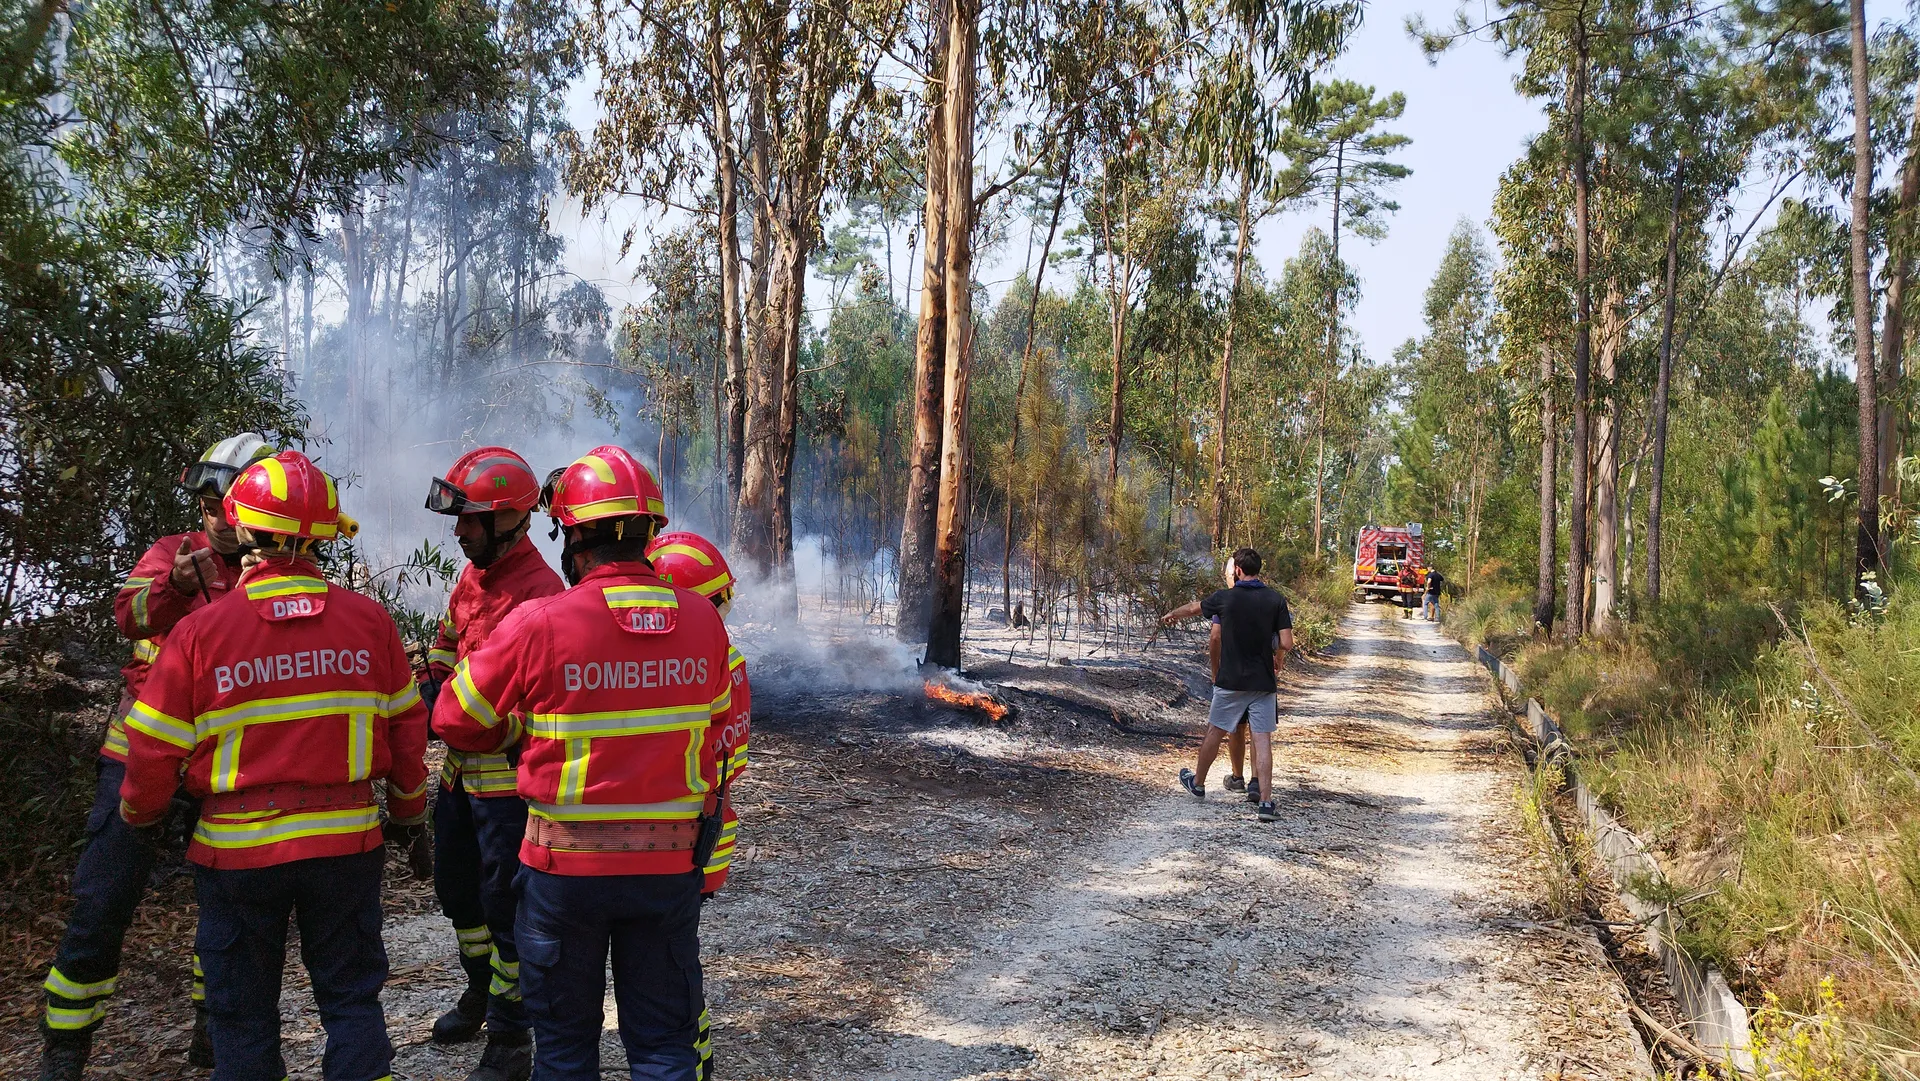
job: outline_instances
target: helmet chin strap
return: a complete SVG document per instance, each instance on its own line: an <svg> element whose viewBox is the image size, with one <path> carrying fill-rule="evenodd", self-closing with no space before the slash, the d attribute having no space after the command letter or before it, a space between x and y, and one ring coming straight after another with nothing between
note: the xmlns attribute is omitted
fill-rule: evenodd
<svg viewBox="0 0 1920 1081"><path fill-rule="evenodd" d="M481 524L488 540L479 555L470 557L470 561L477 567L485 569L495 563L505 549L509 548L528 532L531 521L530 513L520 524L506 534L496 534L496 522L497 512L490 512L481 516Z"/></svg>

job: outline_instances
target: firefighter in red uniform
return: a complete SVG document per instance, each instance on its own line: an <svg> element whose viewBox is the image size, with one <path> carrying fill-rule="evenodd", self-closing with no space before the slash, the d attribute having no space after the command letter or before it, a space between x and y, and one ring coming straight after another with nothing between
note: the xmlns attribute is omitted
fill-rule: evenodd
<svg viewBox="0 0 1920 1081"><path fill-rule="evenodd" d="M128 747L124 718L143 686L168 634L185 615L226 594L240 574L239 543L219 501L240 469L273 451L258 434L245 433L220 441L182 472L180 485L198 499L203 529L160 538L136 563L115 599L115 620L121 633L134 642L132 658L123 669L124 691L100 751L94 803L87 822L87 842L72 877L73 909L45 983L41 1081L80 1081L94 1033L105 1016L107 1000L115 990L124 935L145 892L155 860L155 847L127 827L117 815ZM196 960L193 993L196 1021L188 1062L204 1068L213 1065L206 1035L203 993Z"/></svg>
<svg viewBox="0 0 1920 1081"><path fill-rule="evenodd" d="M322 1069L326 1081L378 1081L389 1077L392 1051L378 997L388 971L381 936L382 822L372 782L386 778L390 833L403 851L423 827L426 814L426 717L396 627L377 602L325 582L310 559L313 546L353 527L340 515L334 482L297 451L254 462L235 479L223 503L246 555L236 587L226 598L179 621L127 719L129 750L120 814L135 829L157 824L180 783L202 803L187 857L197 865L198 950L204 970L216 1081L267 1081L288 1075L280 1051L279 1002L289 916L298 921L302 956L327 1038Z"/></svg>
<svg viewBox="0 0 1920 1081"><path fill-rule="evenodd" d="M648 549L648 558L661 580L711 599L724 621L732 604L735 581L722 553L709 541L693 532L680 531L661 535ZM710 741L727 790L747 768L751 717L751 693L744 660L737 647L728 646L732 712L727 724L710 729ZM704 869L703 897L711 898L726 882L737 840L738 819L732 800L722 801L722 829L714 851ZM713 1074L710 1015L703 1005L697 1041L702 1081L709 1081Z"/></svg>
<svg viewBox="0 0 1920 1081"><path fill-rule="evenodd" d="M667 519L659 487L647 470L622 448L603 445L571 464L553 485L548 510L567 533L562 565L573 588L514 610L483 647L462 659L435 708L434 725L450 747L486 753L518 746L517 785L529 808L516 928L522 992L536 1036L536 1076L543 1081L598 1081L605 974L611 954L620 1031L633 1081L693 1081L698 1072L697 1021L704 1001L697 937L703 875L719 836L721 788L709 730L732 716L727 635L716 608L698 594L663 583L645 560L646 547Z"/></svg>
<svg viewBox="0 0 1920 1081"><path fill-rule="evenodd" d="M450 1044L474 1038L485 1023L489 1043L469 1081L526 1081L532 1067L529 1028L519 991L513 933L519 846L526 830L526 805L517 795L514 768L504 755L447 750L434 812L434 882L441 908L453 924L469 985L454 1007L435 1021L433 1041ZM469 561L452 590L421 690L430 707L458 661L486 641L504 617L521 602L562 593L564 585L527 536L532 511L540 499L540 483L523 457L503 447L487 446L468 452L430 486L426 508L456 517L455 533Z"/></svg>

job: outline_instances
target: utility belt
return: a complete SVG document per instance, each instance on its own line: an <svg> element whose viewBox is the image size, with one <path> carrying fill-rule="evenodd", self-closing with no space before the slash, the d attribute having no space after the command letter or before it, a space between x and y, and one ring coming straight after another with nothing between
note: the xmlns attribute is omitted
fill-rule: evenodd
<svg viewBox="0 0 1920 1081"><path fill-rule="evenodd" d="M700 839L702 824L700 820L654 820L568 821L551 819L535 814L528 817L525 839L537 846L563 850L597 852L695 851Z"/></svg>
<svg viewBox="0 0 1920 1081"><path fill-rule="evenodd" d="M535 813L528 816L525 838L533 845L554 849L593 852L643 852L690 851L695 870L706 868L722 834L731 780L727 765L732 753L730 748L721 759L719 782L707 795L700 814L694 819L658 819L585 821L556 819Z"/></svg>
<svg viewBox="0 0 1920 1081"><path fill-rule="evenodd" d="M202 801L202 814L228 814L253 811L312 811L363 806L375 802L371 780L332 784L283 783L254 786L240 791L208 794Z"/></svg>

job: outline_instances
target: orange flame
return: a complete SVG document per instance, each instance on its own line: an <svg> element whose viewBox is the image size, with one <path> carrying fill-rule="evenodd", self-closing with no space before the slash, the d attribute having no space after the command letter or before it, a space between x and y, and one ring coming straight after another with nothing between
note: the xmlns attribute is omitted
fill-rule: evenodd
<svg viewBox="0 0 1920 1081"><path fill-rule="evenodd" d="M963 692L933 681L925 681L925 692L930 699L965 708L977 709L984 712L994 721L1001 721L1008 714L1008 707L988 695Z"/></svg>

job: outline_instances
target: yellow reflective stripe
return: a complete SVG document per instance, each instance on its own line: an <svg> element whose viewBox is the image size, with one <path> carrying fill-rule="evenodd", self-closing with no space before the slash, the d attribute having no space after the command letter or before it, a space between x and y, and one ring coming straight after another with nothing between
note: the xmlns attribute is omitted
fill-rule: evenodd
<svg viewBox="0 0 1920 1081"><path fill-rule="evenodd" d="M261 461L260 465L268 479L271 497L282 500L288 499L288 479L283 462L270 457Z"/></svg>
<svg viewBox="0 0 1920 1081"><path fill-rule="evenodd" d="M453 650L434 648L428 652L428 660L430 664L442 664L448 667L453 667L458 660Z"/></svg>
<svg viewBox="0 0 1920 1081"><path fill-rule="evenodd" d="M486 925L476 927L468 928L455 927L456 934L462 955L468 957L486 957L492 952L490 929Z"/></svg>
<svg viewBox="0 0 1920 1081"><path fill-rule="evenodd" d="M387 697L374 691L337 690L257 700L205 713L198 718L198 730L203 737L258 723L273 723L363 712L381 712Z"/></svg>
<svg viewBox="0 0 1920 1081"><path fill-rule="evenodd" d="M103 751L110 754L116 754L123 757L130 753L130 748L122 719L116 718L110 725L102 746Z"/></svg>
<svg viewBox="0 0 1920 1081"><path fill-rule="evenodd" d="M389 799L408 800L423 797L430 782L424 778L420 785L410 792L398 790L389 778ZM353 778L356 780L365 778Z"/></svg>
<svg viewBox="0 0 1920 1081"><path fill-rule="evenodd" d="M698 705L572 714L534 714L529 716L525 729L528 736L558 740L635 735L706 729L711 719L708 710Z"/></svg>
<svg viewBox="0 0 1920 1081"><path fill-rule="evenodd" d="M678 609L677 598L672 588L640 585L617 585L603 587L603 596L608 607L613 609L643 607L652 607Z"/></svg>
<svg viewBox="0 0 1920 1081"><path fill-rule="evenodd" d="M368 779L371 775L373 734L373 715L365 712L349 713L347 734L348 750L348 782Z"/></svg>
<svg viewBox="0 0 1920 1081"><path fill-rule="evenodd" d="M501 959L496 945L490 952L490 966L492 970L492 977L489 988L489 993L503 997L511 1001L520 1001L520 994L518 986L519 965L517 961L509 962Z"/></svg>
<svg viewBox="0 0 1920 1081"><path fill-rule="evenodd" d="M395 717L405 712L421 701L417 683L410 679L405 687L397 693L386 696L386 701L382 711L383 715L389 718Z"/></svg>
<svg viewBox="0 0 1920 1081"><path fill-rule="evenodd" d="M563 805L528 800L529 813L557 821L671 820L696 818L700 814L704 800L704 795L694 795L670 801L648 804L585 804Z"/></svg>
<svg viewBox="0 0 1920 1081"><path fill-rule="evenodd" d="M249 599L259 600L298 594L324 594L329 588L324 580L307 576L270 576L248 582L244 588Z"/></svg>
<svg viewBox="0 0 1920 1081"><path fill-rule="evenodd" d="M121 591L125 591L150 585L153 581L153 577L145 577L129 576L121 587Z"/></svg>
<svg viewBox="0 0 1920 1081"><path fill-rule="evenodd" d="M246 848L316 836L360 833L379 828L379 812L377 806L369 805L364 807L289 814L266 820L231 820L242 816L201 817L195 831L195 840L214 848Z"/></svg>
<svg viewBox="0 0 1920 1081"><path fill-rule="evenodd" d="M212 764L210 787L213 792L230 792L236 790L239 784L240 751L244 728L236 728L220 735L217 739Z"/></svg>
<svg viewBox="0 0 1920 1081"><path fill-rule="evenodd" d="M685 760L687 775L687 785L689 792L704 793L710 788L702 775L701 768L701 752L705 742L703 732L697 730L688 732L688 741L685 753Z"/></svg>
<svg viewBox="0 0 1920 1081"><path fill-rule="evenodd" d="M302 523L297 520L266 512L235 502L233 506L237 523L251 528L290 535L297 535L303 532Z"/></svg>
<svg viewBox="0 0 1920 1081"><path fill-rule="evenodd" d="M462 659L451 682L454 693L464 711L480 722L484 728L493 728L499 724L500 718L494 707L478 690L471 679L468 661Z"/></svg>
<svg viewBox="0 0 1920 1081"><path fill-rule="evenodd" d="M150 595L150 584L140 586L131 598L134 626L142 628L149 627L149 612L148 603Z"/></svg>
<svg viewBox="0 0 1920 1081"><path fill-rule="evenodd" d="M649 513L659 515L665 515L665 509L663 500L649 496L647 499L647 509Z"/></svg>
<svg viewBox="0 0 1920 1081"><path fill-rule="evenodd" d="M729 645L728 663L729 671L738 669L744 666L744 657L735 646Z"/></svg>
<svg viewBox="0 0 1920 1081"><path fill-rule="evenodd" d="M582 520L613 515L635 515L639 513L637 500L633 497L619 497L585 504L572 508L572 512L577 520Z"/></svg>
<svg viewBox="0 0 1920 1081"><path fill-rule="evenodd" d="M160 712L143 701L136 701L126 717L126 725L151 737L182 749L191 750L196 744L195 726Z"/></svg>
<svg viewBox="0 0 1920 1081"><path fill-rule="evenodd" d="M134 642L132 655L135 660L150 664L157 660L159 653L159 647L152 639L141 639Z"/></svg>
<svg viewBox="0 0 1920 1081"><path fill-rule="evenodd" d="M103 1020L105 1016L105 1004L101 1002L85 1008L75 1009L55 1007L49 1004L45 1010L45 1022L50 1029L65 1031L80 1030Z"/></svg>
<svg viewBox="0 0 1920 1081"><path fill-rule="evenodd" d="M682 543L672 543L655 548L649 555L650 560L665 555L682 555L694 560L704 566L713 566L713 559L697 547Z"/></svg>
<svg viewBox="0 0 1920 1081"><path fill-rule="evenodd" d="M591 738L576 738L567 740L565 744L565 756L557 789L557 802L564 804L578 804L583 802L586 785L586 777L591 751Z"/></svg>
<svg viewBox="0 0 1920 1081"><path fill-rule="evenodd" d="M463 755L459 768L459 772L464 789L471 795L498 795L517 791L517 770L503 755L469 753Z"/></svg>
<svg viewBox="0 0 1920 1081"><path fill-rule="evenodd" d="M43 988L50 993L67 999L79 1001L110 995L115 991L117 984L117 975L91 983L79 983L68 978L56 966L51 968L43 984Z"/></svg>

